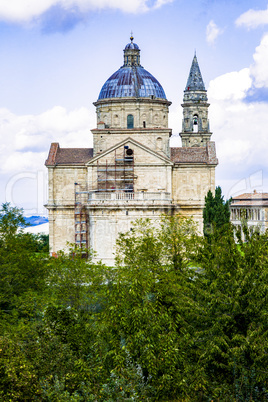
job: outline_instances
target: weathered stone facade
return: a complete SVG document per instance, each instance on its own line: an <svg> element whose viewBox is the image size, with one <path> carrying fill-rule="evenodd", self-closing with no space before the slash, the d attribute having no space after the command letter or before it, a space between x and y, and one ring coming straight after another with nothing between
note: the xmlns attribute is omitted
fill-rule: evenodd
<svg viewBox="0 0 268 402"><path fill-rule="evenodd" d="M92 248L97 254L96 259L101 259L109 265L113 264L116 239L119 233L130 229L133 221L139 218L149 218L157 222L163 213L181 213L194 218L198 224L199 230L202 231L202 211L204 204L204 198L210 188L214 192L215 184L215 168L218 162L216 157L215 144L210 141L207 95L195 55L185 90L183 106L184 112L182 133L182 148L170 148L169 140L172 133L168 125L168 109L171 103L167 100L163 89L157 80L140 65L140 51L132 37L124 52L124 65L106 81L96 102L97 128L92 130L93 136L93 148L75 149L60 148L59 144L52 143L46 164L49 172L49 195L47 207L49 211L49 228L51 253L67 247L67 242Z"/></svg>

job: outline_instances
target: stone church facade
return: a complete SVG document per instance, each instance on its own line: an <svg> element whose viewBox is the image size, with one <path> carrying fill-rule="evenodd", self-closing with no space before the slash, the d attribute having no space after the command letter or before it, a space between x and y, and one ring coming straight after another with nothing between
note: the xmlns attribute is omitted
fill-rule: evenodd
<svg viewBox="0 0 268 402"><path fill-rule="evenodd" d="M211 134L209 127L207 94L195 54L192 64L183 97L183 118L181 135L182 147L170 147L169 143L172 132L168 125L168 113L170 104L160 83L140 65L140 49L131 36L131 42L124 48L124 65L105 82L95 103L97 118L97 128L93 129L93 148L61 148L58 143L52 143L46 163L49 179L49 190L48 199L50 246L52 254L66 248L67 242L93 249L97 253L95 259L100 259L109 266L113 264L116 237L120 233L131 229L132 222L139 218L149 218L153 221L158 220L163 213L192 216L202 232L202 210L204 206L204 198L210 188L214 192L215 184L215 168L218 162L216 157L215 144L210 140Z"/></svg>

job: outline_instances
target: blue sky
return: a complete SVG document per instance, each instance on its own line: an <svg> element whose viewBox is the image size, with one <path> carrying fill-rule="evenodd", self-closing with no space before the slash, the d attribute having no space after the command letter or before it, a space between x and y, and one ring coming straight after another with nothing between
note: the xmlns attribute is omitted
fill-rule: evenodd
<svg viewBox="0 0 268 402"><path fill-rule="evenodd" d="M216 183L221 186L226 197L246 191L268 191L268 132L268 1L260 0L37 0L13 0L8 2L0 1L0 158L0 202L10 201L15 205L24 208L27 214L45 214L46 190L46 171L44 164L51 142L59 142L62 147L92 147L91 129L96 126L95 109L92 103L97 100L100 89L108 77L123 64L123 49L128 42L131 30L141 50L141 64L159 80L172 104L170 108L169 125L173 130L172 146L180 146L180 133L182 116L181 103L193 55L196 51L211 106L209 112L210 124L220 163L216 170Z"/></svg>

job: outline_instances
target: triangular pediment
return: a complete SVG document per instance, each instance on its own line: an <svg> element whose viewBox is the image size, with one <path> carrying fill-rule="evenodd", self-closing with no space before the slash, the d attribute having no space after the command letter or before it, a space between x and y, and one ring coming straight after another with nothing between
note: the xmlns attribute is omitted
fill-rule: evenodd
<svg viewBox="0 0 268 402"><path fill-rule="evenodd" d="M124 148L128 146L129 148L133 149L134 153L135 163L141 163L139 164L145 163L161 165L173 165L169 158L159 153L152 150L148 147L142 144L130 137L129 137L116 144L105 151L98 154L93 157L90 161L85 164L88 166L93 165L97 163L103 163L107 160L109 164L109 159L114 157L116 153L119 158Z"/></svg>

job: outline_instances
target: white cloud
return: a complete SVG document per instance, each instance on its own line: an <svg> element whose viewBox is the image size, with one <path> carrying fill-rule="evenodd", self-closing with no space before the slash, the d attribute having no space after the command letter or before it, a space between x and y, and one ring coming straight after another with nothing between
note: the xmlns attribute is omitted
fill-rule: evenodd
<svg viewBox="0 0 268 402"><path fill-rule="evenodd" d="M0 109L0 129L1 145L0 149L1 169L4 174L16 172L22 170L35 170L40 169L43 165L51 142L59 142L62 147L92 147L92 137L90 129L95 126L95 116L94 112L89 112L87 108L82 108L68 112L62 107L57 106L37 116L31 115L18 116L13 114L8 109Z"/></svg>
<svg viewBox="0 0 268 402"><path fill-rule="evenodd" d="M264 103L245 104L240 100L236 100L232 101L231 106L229 101L226 100L220 103L223 115L219 121L213 113L214 106L211 107L210 116L211 114L211 126L216 138L217 150L220 162L228 172L232 167L235 173L238 168L240 172L246 172L254 166L260 165L268 171L268 162L266 152L268 148L267 126L264 124L268 111L268 105ZM213 106L219 102L211 97L209 99Z"/></svg>
<svg viewBox="0 0 268 402"><path fill-rule="evenodd" d="M212 45L214 44L218 36L223 33L223 30L218 27L212 19L207 26L206 29L206 39L209 44Z"/></svg>
<svg viewBox="0 0 268 402"><path fill-rule="evenodd" d="M264 87L268 88L268 71L267 67L268 63L268 34L265 34L262 39L260 44L256 49L254 56L253 54L254 63L251 67L250 70L252 77L253 75L254 80L254 84L256 88L259 88Z"/></svg>
<svg viewBox="0 0 268 402"><path fill-rule="evenodd" d="M261 25L265 25L268 24L268 6L266 10L255 10L251 9L244 13L240 16L238 18L236 21L236 25L239 26L244 26L250 29L256 28Z"/></svg>
<svg viewBox="0 0 268 402"><path fill-rule="evenodd" d="M149 0L104 0L16 0L6 1L0 0L0 19L17 22L28 22L40 16L50 8L53 6L59 6L68 11L72 11L75 7L82 12L86 12L92 10L100 10L109 8L112 9L117 9L127 13L142 13L150 10L151 9L158 8L166 4L175 1L173 0L155 0L153 4L148 5Z"/></svg>
<svg viewBox="0 0 268 402"><path fill-rule="evenodd" d="M18 116L6 109L0 109L0 158L1 162L0 169L0 183L1 187L0 194L1 196L0 203L8 201L19 207L23 206L26 212L30 214L45 214L46 211L43 206L46 202L47 173L44 164L47 157L51 142L59 142L61 147L92 147L92 136L90 129L96 125L96 119L94 111L90 111L85 108L81 108L68 112L64 107L56 106L38 115L26 115Z"/></svg>
<svg viewBox="0 0 268 402"><path fill-rule="evenodd" d="M54 0L37 0L39 1L31 0L15 0L11 1L0 1L0 18L2 19L14 21L26 21L30 20L34 17L39 15L46 11L46 10L54 4Z"/></svg>
<svg viewBox="0 0 268 402"><path fill-rule="evenodd" d="M147 0L133 0L129 1L115 0L60 0L64 7L65 8L70 9L74 6L77 6L80 10L84 11L97 9L99 10L109 8L114 9L118 9L124 12L131 13L146 12L149 8L147 5ZM57 1L55 0L55 4Z"/></svg>
<svg viewBox="0 0 268 402"><path fill-rule="evenodd" d="M43 167L43 161L45 161L47 153L45 152L15 152L10 153L2 165L2 171L5 173L28 172L41 170Z"/></svg>
<svg viewBox="0 0 268 402"><path fill-rule="evenodd" d="M257 48L253 56L254 62L250 67L241 70L228 73L218 77L210 82L208 90L208 97L211 105L209 113L210 117L211 129L214 133L212 139L216 141L217 153L220 163L217 169L217 175L224 177L229 176L228 184L224 179L222 184L219 179L218 185L223 185L225 195L230 195L231 188L236 182L243 181L245 187L242 192L247 191L251 191L256 188L256 184L252 184L249 179L257 171L261 173L262 177L262 184L259 184L258 190L267 191L268 160L267 158L268 140L267 131L268 99L263 96L263 90L268 87L268 75L266 71L268 59L268 34L266 34ZM254 102L248 94L255 93Z"/></svg>
<svg viewBox="0 0 268 402"><path fill-rule="evenodd" d="M175 0L156 0L156 4L155 2L154 8L159 8L168 3L171 3Z"/></svg>
<svg viewBox="0 0 268 402"><path fill-rule="evenodd" d="M209 92L211 97L217 100L237 100L242 99L246 96L246 92L248 91L252 84L252 80L250 76L250 72L249 68L245 68L237 72L230 72L218 77L210 82L209 88Z"/></svg>

